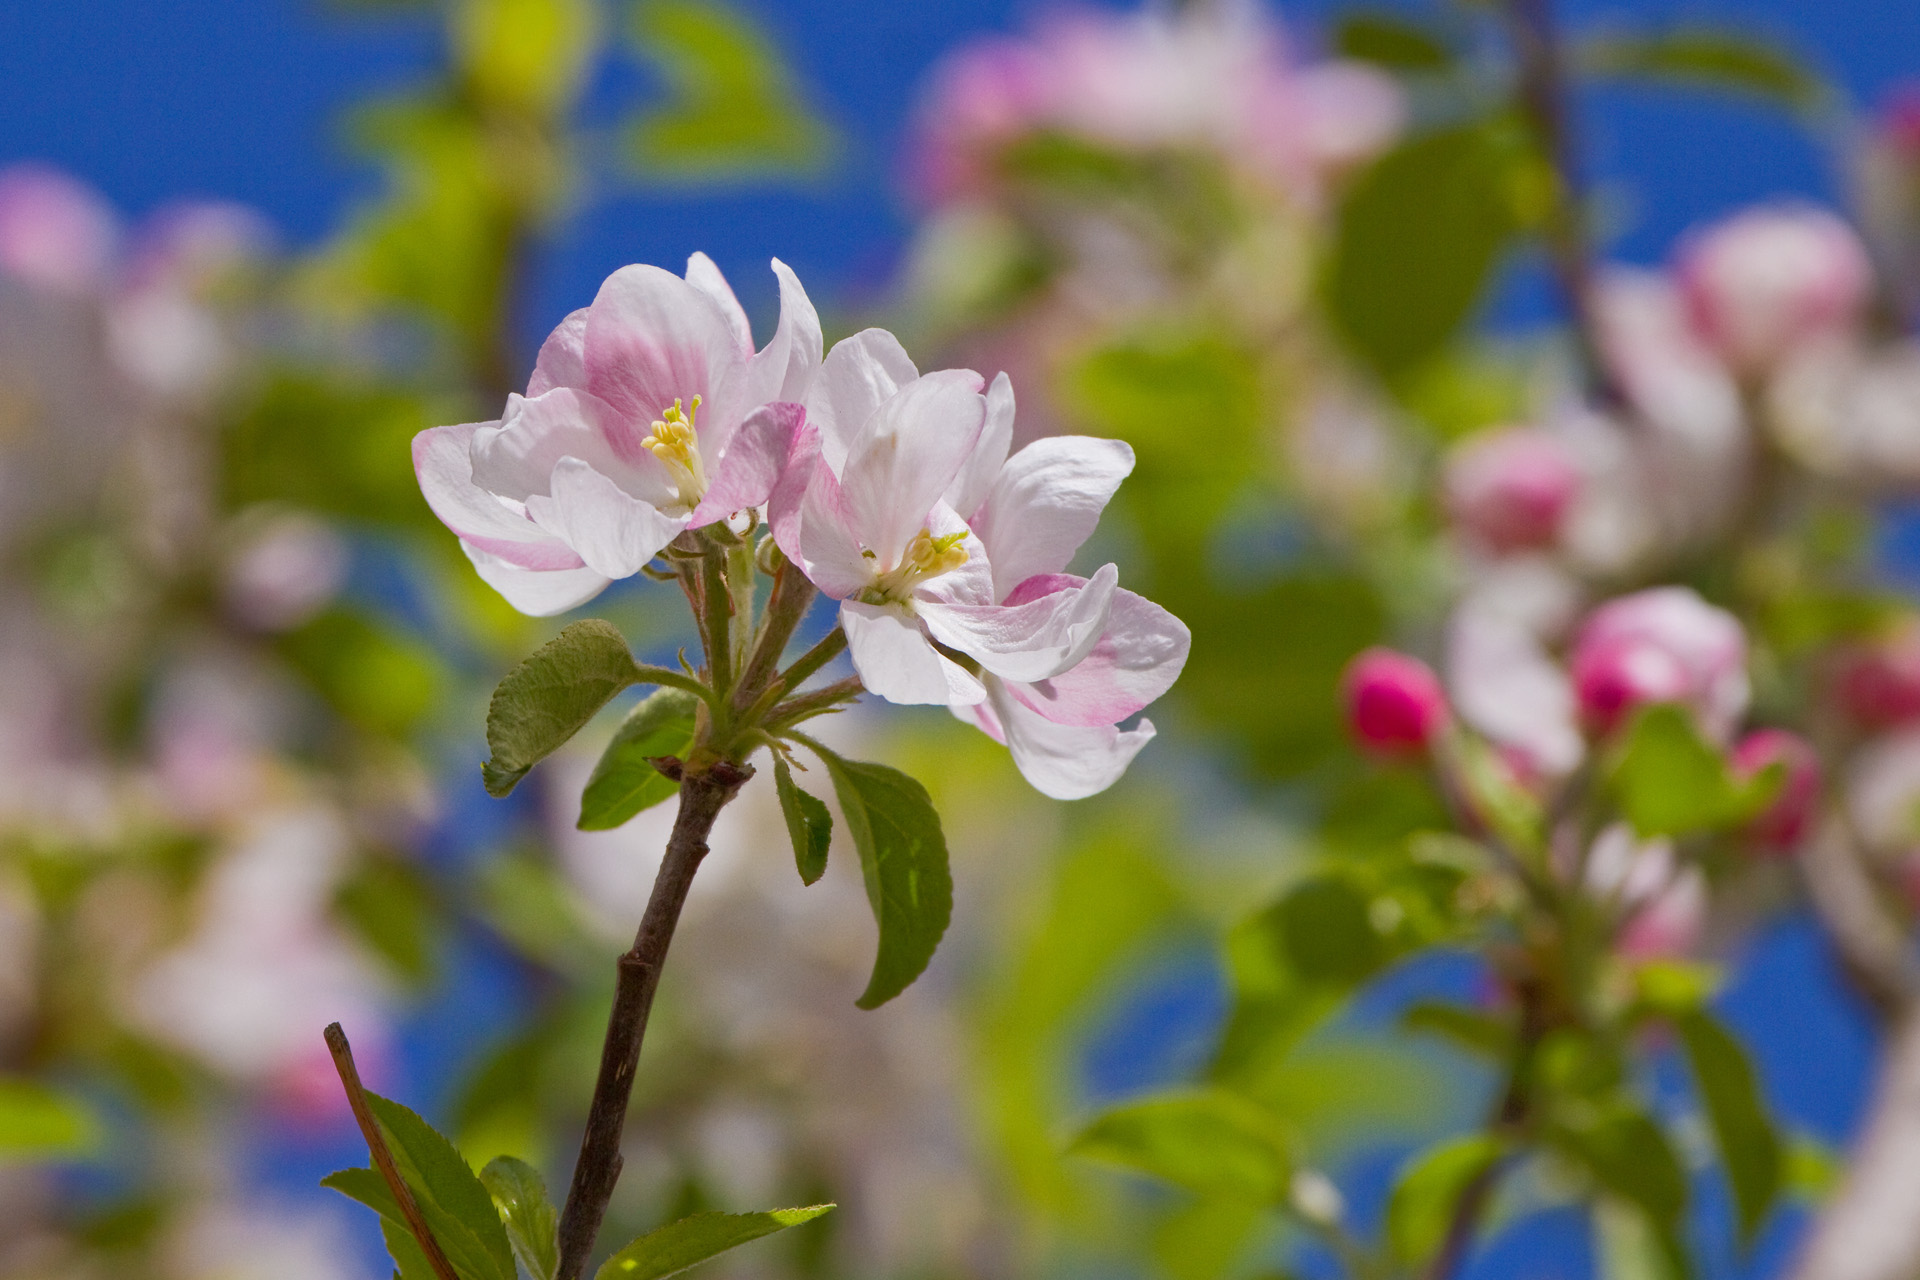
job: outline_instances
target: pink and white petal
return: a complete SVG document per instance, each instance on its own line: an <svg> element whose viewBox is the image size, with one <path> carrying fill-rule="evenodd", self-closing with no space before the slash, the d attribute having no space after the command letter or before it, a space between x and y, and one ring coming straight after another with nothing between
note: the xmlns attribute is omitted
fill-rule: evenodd
<svg viewBox="0 0 1920 1280"><path fill-rule="evenodd" d="M582 562L569 548L530 519L522 505L502 499L473 483L470 449L476 429L495 424L462 424L429 429L416 435L412 443L414 465L422 493L435 515L465 543L525 568L554 570L579 567Z"/></svg>
<svg viewBox="0 0 1920 1280"><path fill-rule="evenodd" d="M714 300L727 320L743 359L751 355L754 347L750 323L744 310L720 269L705 252L696 252L689 257L684 279Z"/></svg>
<svg viewBox="0 0 1920 1280"><path fill-rule="evenodd" d="M640 435L677 400L689 403L694 394L710 400L717 385L748 358L737 342L733 324L720 304L704 290L669 272L648 264L623 267L604 282L589 311L584 348L587 389L613 407Z"/></svg>
<svg viewBox="0 0 1920 1280"><path fill-rule="evenodd" d="M1070 436L1037 439L1009 458L973 523L994 563L996 589L1003 596L1031 576L1063 572L1097 525L1101 512L1135 463L1132 449L1122 441Z"/></svg>
<svg viewBox="0 0 1920 1280"><path fill-rule="evenodd" d="M854 441L840 479L844 505L861 542L875 554L877 571L888 572L898 565L908 542L926 526L928 516L977 442L984 425L985 407L980 376L968 370L947 370L922 376L895 393L873 414Z"/></svg>
<svg viewBox="0 0 1920 1280"><path fill-rule="evenodd" d="M980 681L934 649L916 620L900 606L843 601L839 620L846 637L853 664L867 690L897 705L965 705L983 701L988 694Z"/></svg>
<svg viewBox="0 0 1920 1280"><path fill-rule="evenodd" d="M529 570L462 542L462 547L481 578L491 586L519 612L536 617L554 616L586 603L606 588L610 580L586 567L552 570Z"/></svg>
<svg viewBox="0 0 1920 1280"><path fill-rule="evenodd" d="M536 522L572 547L588 567L611 580L634 575L689 524L686 516L671 516L623 491L616 483L579 459L568 457L557 462L551 477L551 495L536 495L528 499L529 514Z"/></svg>
<svg viewBox="0 0 1920 1280"><path fill-rule="evenodd" d="M816 465L801 503L797 529L797 548L783 543L782 548L799 566L816 588L829 597L843 599L863 591L873 583L875 568L863 549L847 515L842 493L832 473L824 466Z"/></svg>
<svg viewBox="0 0 1920 1280"><path fill-rule="evenodd" d="M568 315L543 343L528 385L527 396L532 398L559 387L569 387L584 390L586 386L584 347L589 308L580 308Z"/></svg>
<svg viewBox="0 0 1920 1280"><path fill-rule="evenodd" d="M767 504L793 450L795 438L806 422L803 406L786 401L764 405L748 414L718 459L710 485L691 518L690 527L700 527L725 518L735 512Z"/></svg>
<svg viewBox="0 0 1920 1280"><path fill-rule="evenodd" d="M916 610L934 639L975 659L982 667L1006 680L1032 682L1056 676L1085 660L1106 630L1116 589L1117 569L1110 563L1079 588L1048 594L1019 605L954 605L916 599Z"/></svg>
<svg viewBox="0 0 1920 1280"><path fill-rule="evenodd" d="M780 283L781 313L776 332L766 348L734 367L714 386L710 416L703 411L701 438L702 454L711 461L729 444L733 432L746 415L766 404L779 401L802 402L821 363L822 332L818 315L799 280L785 264L775 259L771 265Z"/></svg>
<svg viewBox="0 0 1920 1280"><path fill-rule="evenodd" d="M1010 695L1032 711L1056 723L1086 727L1115 724L1135 714L1166 692L1180 675L1190 651L1192 633L1171 613L1134 592L1116 591L1106 629L1086 659L1058 675L1042 681L1007 684ZM1031 578L1008 597L1011 604L1085 581L1067 574Z"/></svg>
<svg viewBox="0 0 1920 1280"><path fill-rule="evenodd" d="M663 466L637 442L641 436L603 401L586 392L562 386L531 399L510 395L506 415L497 427L486 423L476 429L471 450L475 483L492 492L521 502L536 494L546 494L553 469L562 457L577 457L617 482L635 496L660 505L670 505L676 491Z"/></svg>
<svg viewBox="0 0 1920 1280"><path fill-rule="evenodd" d="M791 562L801 564L802 524L804 501L816 469L821 469L819 435L812 423L805 419L803 410L802 422L794 434L788 456L767 502L766 517L776 544Z"/></svg>
<svg viewBox="0 0 1920 1280"><path fill-rule="evenodd" d="M806 399L809 418L820 432L822 456L837 475L841 474L854 439L877 410L902 387L920 377L917 369L895 336L883 329L871 328L838 342L826 357Z"/></svg>
<svg viewBox="0 0 1920 1280"><path fill-rule="evenodd" d="M1004 371L995 377L988 390L985 422L978 443L945 493L944 501L963 516L970 517L979 511L1007 460L1011 446L1015 413L1014 396L1009 376Z"/></svg>
<svg viewBox="0 0 1920 1280"><path fill-rule="evenodd" d="M992 707L1017 768L1035 789L1056 800L1083 799L1105 790L1118 781L1138 753L1154 738L1156 731L1150 721L1142 719L1133 730L1122 730L1114 725L1088 727L1057 724L1033 712L1008 696L1003 686L989 689Z"/></svg>

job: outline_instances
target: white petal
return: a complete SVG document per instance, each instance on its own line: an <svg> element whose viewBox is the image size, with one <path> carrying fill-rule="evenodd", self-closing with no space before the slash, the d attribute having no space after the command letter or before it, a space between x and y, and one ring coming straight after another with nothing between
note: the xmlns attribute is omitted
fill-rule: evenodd
<svg viewBox="0 0 1920 1280"><path fill-rule="evenodd" d="M1122 441L1063 436L1038 439L1010 457L973 523L994 566L996 591L1002 597L1030 576L1062 572L1093 531L1107 502L1134 465L1133 450Z"/></svg>
<svg viewBox="0 0 1920 1280"><path fill-rule="evenodd" d="M696 252L689 257L684 278L696 288L713 299L726 319L743 358L751 354L754 348L750 324L747 315L721 271L709 256L703 252Z"/></svg>
<svg viewBox="0 0 1920 1280"><path fill-rule="evenodd" d="M1059 725L1015 702L995 680L989 691L990 704L1018 769L1035 789L1052 798L1062 800L1082 799L1105 790L1121 777L1134 758L1156 734L1151 722L1143 718L1135 729L1123 731L1114 726L1083 727Z"/></svg>
<svg viewBox="0 0 1920 1280"><path fill-rule="evenodd" d="M857 435L840 476L844 506L863 545L875 554L880 573L897 566L909 540L925 526L929 514L975 445L985 422L985 405L979 376L967 370L947 370L924 376L907 385L881 405Z"/></svg>
<svg viewBox="0 0 1920 1280"><path fill-rule="evenodd" d="M579 568L582 560L561 541L532 521L521 504L507 502L473 483L470 450L476 430L496 424L465 424L428 429L415 436L412 445L413 460L423 495L436 516L467 545L527 569L552 570Z"/></svg>
<svg viewBox="0 0 1920 1280"><path fill-rule="evenodd" d="M545 617L563 613L588 601L605 589L610 580L588 568L546 571L525 569L463 543L462 547L481 578L497 591L517 610L530 616Z"/></svg>
<svg viewBox="0 0 1920 1280"><path fill-rule="evenodd" d="M982 701L988 695L978 680L935 650L914 619L900 606L875 606L847 600L841 606L840 623L846 634L853 664L867 690L896 704L963 705Z"/></svg>
<svg viewBox="0 0 1920 1280"><path fill-rule="evenodd" d="M782 550L801 567L808 579L822 592L832 598L844 598L859 593L873 583L874 565L865 555L846 512L842 494L831 472L824 466L815 466L800 508L797 524L797 549L783 541ZM784 522L775 531L783 538L793 537L792 526Z"/></svg>
<svg viewBox="0 0 1920 1280"><path fill-rule="evenodd" d="M688 525L687 516L671 516L621 490L613 481L579 459L568 457L557 462L550 481L551 496L535 495L527 501L530 516L573 548L589 568L610 579L626 578L637 572Z"/></svg>
<svg viewBox="0 0 1920 1280"><path fill-rule="evenodd" d="M1061 674L1087 657L1105 632L1116 589L1117 569L1110 563L1082 587L1053 593L1018 605L967 606L921 601L915 607L930 633L942 643L975 659L987 670L1008 680L1034 682Z"/></svg>
<svg viewBox="0 0 1920 1280"><path fill-rule="evenodd" d="M474 482L491 492L522 502L537 494L546 494L555 465L564 457L580 458L638 498L663 506L671 503L676 492L659 461L638 444L642 434L624 422L607 403L588 393L569 388L557 388L535 398L509 397L506 415L499 427L483 424L475 430L471 452Z"/></svg>
<svg viewBox="0 0 1920 1280"><path fill-rule="evenodd" d="M1008 375L1003 372L995 377L987 392L987 409L985 423L977 445L944 495L945 501L963 517L971 517L981 508L1006 462L1011 446L1015 414L1014 395Z"/></svg>
<svg viewBox="0 0 1920 1280"><path fill-rule="evenodd" d="M802 402L821 363L822 332L817 312L795 274L776 258L771 265L780 283L781 313L775 334L765 349L751 357L728 371L715 387L710 406L703 407L703 415L711 408L711 418L703 418L701 434L702 453L711 463L730 443L733 430L749 414L767 404L779 401Z"/></svg>
<svg viewBox="0 0 1920 1280"><path fill-rule="evenodd" d="M822 456L837 475L842 472L855 435L885 401L920 375L894 334L874 327L842 340L828 353L806 399L809 419L821 432Z"/></svg>
<svg viewBox="0 0 1920 1280"><path fill-rule="evenodd" d="M1106 628L1088 657L1056 676L1036 682L1007 683L1011 696L1038 714L1057 723L1090 727L1116 724L1134 715L1171 688L1184 666L1191 644L1191 631L1168 611L1131 591L1116 591ZM1030 589L1037 595L1055 587L1078 586L1083 580L1061 574L1057 579L1032 578L1008 598L1010 603L1021 601Z"/></svg>
<svg viewBox="0 0 1920 1280"><path fill-rule="evenodd" d="M530 399L558 387L569 387L584 390L586 385L584 346L589 309L581 308L568 315L543 343L526 393Z"/></svg>

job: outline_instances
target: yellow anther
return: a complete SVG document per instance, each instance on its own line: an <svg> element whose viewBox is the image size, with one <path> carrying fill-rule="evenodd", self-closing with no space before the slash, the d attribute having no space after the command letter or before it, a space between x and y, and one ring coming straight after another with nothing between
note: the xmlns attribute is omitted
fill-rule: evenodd
<svg viewBox="0 0 1920 1280"><path fill-rule="evenodd" d="M694 395L688 408L683 409L683 402L678 398L651 426L651 432L640 443L669 469L683 502L690 507L697 505L707 486L697 440L695 421L702 397Z"/></svg>
<svg viewBox="0 0 1920 1280"><path fill-rule="evenodd" d="M969 555L961 544L966 536L964 531L936 538L924 527L909 542L898 565L891 571L877 576L874 585L865 595L873 604L905 601L919 583L953 570L968 562Z"/></svg>

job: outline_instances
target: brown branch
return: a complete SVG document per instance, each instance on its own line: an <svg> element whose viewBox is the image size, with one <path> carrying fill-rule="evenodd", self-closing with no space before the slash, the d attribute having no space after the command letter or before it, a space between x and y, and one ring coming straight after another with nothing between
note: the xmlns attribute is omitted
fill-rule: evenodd
<svg viewBox="0 0 1920 1280"><path fill-rule="evenodd" d="M410 1189L401 1176L368 1101L368 1096L357 1070L349 1042L340 1024L336 1022L325 1028L325 1039L349 1101L350 1107L368 1145L374 1167L381 1175L438 1280L462 1280L434 1237Z"/></svg>
<svg viewBox="0 0 1920 1280"><path fill-rule="evenodd" d="M1845 820L1837 814L1827 817L1803 851L1800 868L1810 901L1851 982L1885 1022L1900 1017L1920 999L1920 975L1911 956L1906 931L1889 916L1862 861Z"/></svg>
<svg viewBox="0 0 1920 1280"><path fill-rule="evenodd" d="M643 1038L666 956L695 872L708 851L707 840L718 814L752 775L751 767L722 761L706 772L682 776L678 815L633 947L618 959L617 984L598 1075L579 1155L557 1232L560 1257L554 1280L578 1280L586 1266L621 1170L620 1144Z"/></svg>

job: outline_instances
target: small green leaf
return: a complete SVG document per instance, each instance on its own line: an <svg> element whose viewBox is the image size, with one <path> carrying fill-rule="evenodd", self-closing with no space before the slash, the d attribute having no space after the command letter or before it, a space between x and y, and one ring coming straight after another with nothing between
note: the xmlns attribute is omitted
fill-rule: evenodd
<svg viewBox="0 0 1920 1280"><path fill-rule="evenodd" d="M22 1160L66 1159L85 1155L98 1145L102 1129L94 1111L81 1101L31 1080L0 1077L0 1163Z"/></svg>
<svg viewBox="0 0 1920 1280"><path fill-rule="evenodd" d="M827 864L831 835L831 817L824 803L796 785L786 760L775 754L775 771L777 792L795 856L797 869L804 885L812 885L823 875Z"/></svg>
<svg viewBox="0 0 1920 1280"><path fill-rule="evenodd" d="M582 795L578 830L604 830L618 827L642 811L677 794L679 784L656 770L649 759L664 756L684 756L694 741L697 697L682 690L664 687L637 704L622 723L596 765Z"/></svg>
<svg viewBox="0 0 1920 1280"><path fill-rule="evenodd" d="M1635 719L1612 777L1622 810L1640 836L1682 835L1737 826L1762 810L1784 780L1784 771L1777 763L1744 780L1733 776L1723 755L1703 739L1689 711L1677 705L1663 704L1644 708Z"/></svg>
<svg viewBox="0 0 1920 1280"><path fill-rule="evenodd" d="M596 1273L596 1280L660 1280L750 1241L814 1220L835 1208L833 1203L805 1207L746 1214L702 1213L677 1221L640 1237L611 1257Z"/></svg>
<svg viewBox="0 0 1920 1280"><path fill-rule="evenodd" d="M1101 1116L1072 1143L1072 1153L1147 1173L1195 1192L1264 1204L1279 1204L1289 1193L1293 1164L1289 1144L1271 1114L1246 1099L1220 1090L1157 1097L1121 1107Z"/></svg>
<svg viewBox="0 0 1920 1280"><path fill-rule="evenodd" d="M1718 966L1697 962L1674 960L1653 960L1640 963L1633 976L1639 1003L1654 1012L1670 1017L1682 1017L1700 1010L1720 990L1723 974Z"/></svg>
<svg viewBox="0 0 1920 1280"><path fill-rule="evenodd" d="M487 717L487 740L493 757L482 767L488 793L504 797L537 762L569 740L617 693L640 680L640 673L622 636L612 624L596 618L574 623L508 673L494 693Z"/></svg>
<svg viewBox="0 0 1920 1280"><path fill-rule="evenodd" d="M1396 1258L1411 1268L1425 1262L1443 1244L1457 1204L1469 1185L1486 1173L1505 1152L1505 1145L1495 1136L1482 1133L1455 1138L1435 1145L1406 1163L1392 1192L1387 1213L1387 1238Z"/></svg>
<svg viewBox="0 0 1920 1280"><path fill-rule="evenodd" d="M924 971L951 919L952 887L946 844L937 812L923 786L900 771L878 764L851 762L809 743L827 766L844 818L861 860L868 897L879 928L879 947L868 987L856 1003L863 1009L874 1009L900 993Z"/></svg>
<svg viewBox="0 0 1920 1280"><path fill-rule="evenodd" d="M369 1103L392 1152L395 1165L440 1248L464 1280L516 1280L513 1252L492 1196L450 1142L409 1109L378 1095L368 1094ZM405 1280L435 1280L411 1236L411 1230L381 1175L369 1168L343 1170L329 1176L321 1183L375 1209L383 1218L391 1252Z"/></svg>
<svg viewBox="0 0 1920 1280"><path fill-rule="evenodd" d="M1782 1190L1784 1170L1781 1142L1765 1106L1754 1068L1739 1040L1704 1012L1697 1012L1675 1021L1717 1144L1738 1213L1741 1244L1749 1246Z"/></svg>
<svg viewBox="0 0 1920 1280"><path fill-rule="evenodd" d="M1322 876L1299 884L1284 897L1276 910L1281 944L1292 969L1307 980L1344 984L1359 983L1374 973L1385 959L1385 946L1371 919L1368 898L1356 887L1340 876Z"/></svg>
<svg viewBox="0 0 1920 1280"><path fill-rule="evenodd" d="M1649 1117L1625 1103L1598 1109L1554 1130L1556 1145L1586 1170L1601 1188L1637 1206L1654 1225L1669 1231L1676 1228L1688 1200L1686 1176L1665 1134Z"/></svg>
<svg viewBox="0 0 1920 1280"><path fill-rule="evenodd" d="M1604 36L1590 40L1577 52L1581 69L1590 77L1631 79L1739 91L1768 98L1797 110L1813 110L1831 97L1820 76L1805 66L1787 48L1740 31L1718 27L1690 26L1656 34Z"/></svg>
<svg viewBox="0 0 1920 1280"><path fill-rule="evenodd" d="M513 1252L534 1280L550 1280L558 1264L557 1232L558 1214L537 1171L524 1162L509 1156L496 1157L482 1171L479 1178L490 1194L504 1224Z"/></svg>

